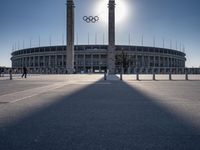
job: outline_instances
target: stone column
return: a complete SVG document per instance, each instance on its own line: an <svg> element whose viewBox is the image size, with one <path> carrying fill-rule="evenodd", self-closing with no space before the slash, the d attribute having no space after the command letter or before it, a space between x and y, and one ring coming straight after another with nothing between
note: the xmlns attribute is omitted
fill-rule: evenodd
<svg viewBox="0 0 200 150"><path fill-rule="evenodd" d="M108 5L109 9L108 16L109 14L108 23L109 23L108 28L108 51L107 66L109 70L109 74L115 74L115 0L109 0L109 4Z"/></svg>
<svg viewBox="0 0 200 150"><path fill-rule="evenodd" d="M67 54L66 59L67 57L66 63L67 71L70 75L71 74L74 72L74 7L75 7L74 5L74 1L72 0L67 0Z"/></svg>

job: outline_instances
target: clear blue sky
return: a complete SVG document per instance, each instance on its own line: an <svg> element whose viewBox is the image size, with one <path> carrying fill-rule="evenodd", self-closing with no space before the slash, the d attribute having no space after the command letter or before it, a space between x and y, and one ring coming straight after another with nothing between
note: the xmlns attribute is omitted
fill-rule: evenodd
<svg viewBox="0 0 200 150"><path fill-rule="evenodd" d="M128 35L131 34L131 43L134 44L141 45L141 37L144 36L144 45L152 46L154 35L156 38L156 46L162 47L163 43L163 39L165 39L165 47L170 47L170 40L172 40L173 48L175 48L176 40L178 44L178 48L180 48L180 43L185 45L187 57L187 66L192 66L199 67L200 65L200 7L200 0L121 0L126 2L128 13L128 17L122 22L116 25L116 44L128 44ZM30 47L30 39L32 39L32 47L38 46L39 36L41 40L41 46L49 45L49 40L51 36L51 45L62 45L62 35L66 33L65 25L66 19L66 0L0 0L0 66L10 66L10 59L13 46L17 48L22 48L23 39L26 47ZM103 32L105 35L105 41L107 41L107 26L100 17L100 21L96 24L88 24L82 21L83 15L100 15L97 9L100 0L75 0L76 8L76 22L75 31L78 36L78 44L88 44L88 31L90 34L90 44L93 44L95 40L95 32L97 34L98 44L103 44Z"/></svg>

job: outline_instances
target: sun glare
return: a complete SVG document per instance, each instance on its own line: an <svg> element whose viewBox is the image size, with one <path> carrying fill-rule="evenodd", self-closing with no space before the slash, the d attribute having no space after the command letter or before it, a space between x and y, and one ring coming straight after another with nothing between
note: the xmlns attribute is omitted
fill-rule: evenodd
<svg viewBox="0 0 200 150"><path fill-rule="evenodd" d="M116 5L115 12L115 20L117 24L122 23L123 23L124 19L125 21L128 16L128 5L127 5L125 0L115 0ZM100 18L100 21L102 21L106 23L108 22L108 4L109 0L101 0L98 4L96 10L97 14Z"/></svg>

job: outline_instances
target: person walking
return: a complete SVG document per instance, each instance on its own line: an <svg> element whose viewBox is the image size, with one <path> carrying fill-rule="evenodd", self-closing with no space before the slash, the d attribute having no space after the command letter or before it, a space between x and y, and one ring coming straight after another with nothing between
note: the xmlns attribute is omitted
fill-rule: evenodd
<svg viewBox="0 0 200 150"><path fill-rule="evenodd" d="M22 78L25 77L26 79L27 75L27 68L25 67L23 67L23 71Z"/></svg>

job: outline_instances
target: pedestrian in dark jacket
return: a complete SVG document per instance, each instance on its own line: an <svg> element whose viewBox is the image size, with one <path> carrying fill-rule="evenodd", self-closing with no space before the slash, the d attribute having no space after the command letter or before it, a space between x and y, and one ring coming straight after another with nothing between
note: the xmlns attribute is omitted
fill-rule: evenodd
<svg viewBox="0 0 200 150"><path fill-rule="evenodd" d="M27 75L27 68L25 67L23 67L23 71L22 78L25 77L26 79Z"/></svg>

